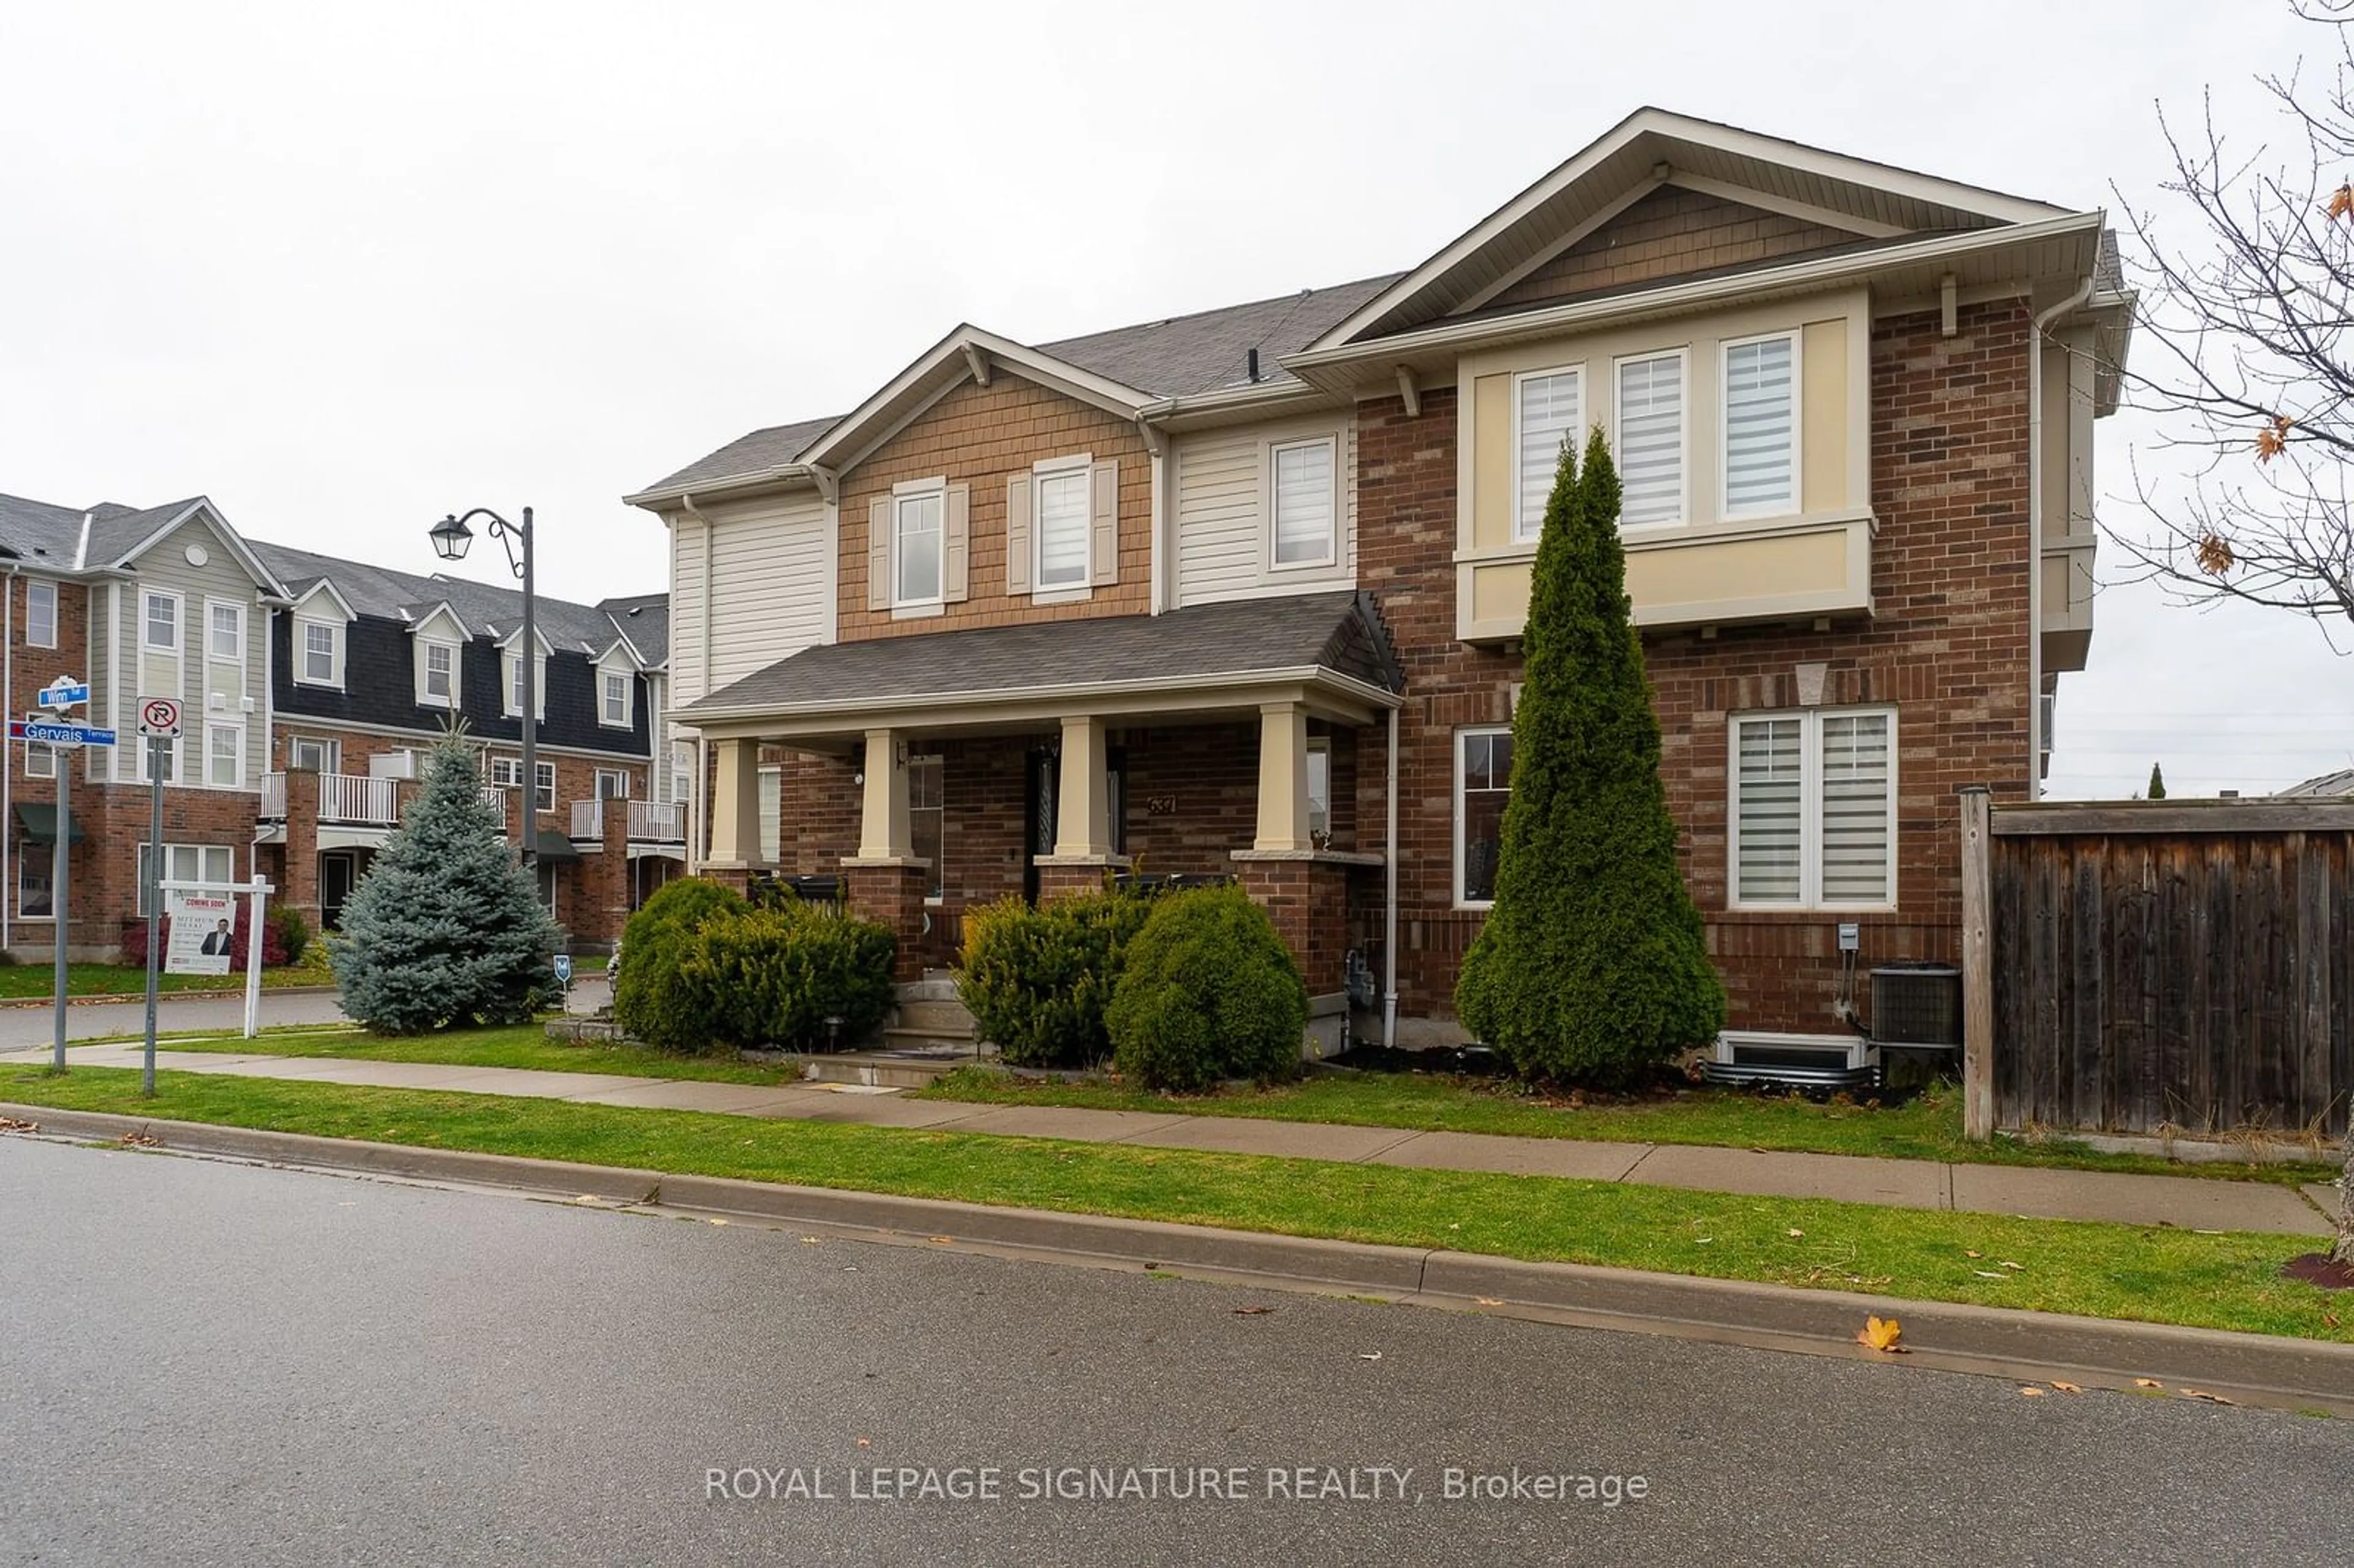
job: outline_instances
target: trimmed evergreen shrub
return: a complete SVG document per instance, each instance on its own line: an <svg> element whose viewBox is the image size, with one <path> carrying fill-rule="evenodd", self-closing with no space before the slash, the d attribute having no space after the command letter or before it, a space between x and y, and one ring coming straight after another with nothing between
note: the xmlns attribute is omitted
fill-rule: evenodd
<svg viewBox="0 0 2354 1568"><path fill-rule="evenodd" d="M334 970L345 1012L378 1033L399 1034L471 1023L521 1024L559 998L551 961L561 936L539 896L534 877L520 867L498 811L484 801L472 748L455 733L436 746L420 792L343 906L341 937L331 948Z"/></svg>
<svg viewBox="0 0 2354 1568"><path fill-rule="evenodd" d="M698 877L678 877L663 885L631 916L624 929L620 956L611 971L613 1020L631 1037L667 1049L681 1051L708 1050L717 1044L720 1020L711 1014L701 991L688 984L682 971L698 929L708 920L742 914L748 907L743 896L726 885Z"/></svg>
<svg viewBox="0 0 2354 1568"><path fill-rule="evenodd" d="M1605 1086L1623 1083L1686 1049L1709 1043L1724 1023L1725 996L1706 956L1701 917L1682 881L1660 773L1661 737L1625 586L1619 483L1600 428L1588 440L1582 472L1566 441L1544 518L1524 633L1525 672L1512 726L1512 766L1493 906L1459 972L1456 1003L1464 1025L1528 1077Z"/></svg>
<svg viewBox="0 0 2354 1568"><path fill-rule="evenodd" d="M1105 1018L1120 1073L1152 1089L1195 1093L1229 1079L1275 1080L1297 1075L1308 1012L1307 989L1291 955L1266 913L1239 887L1217 887L1174 893L1157 899L1144 926L1126 946L1122 969Z"/></svg>
<svg viewBox="0 0 2354 1568"><path fill-rule="evenodd" d="M1120 974L1125 948L1151 914L1151 902L1135 895L1108 891L1056 900L1034 909L1014 895L967 912L957 985L960 998L974 1018L979 1037L997 1045L1003 1060L1018 1066L1074 1067L1102 1060L1111 1052L1105 1014Z"/></svg>
<svg viewBox="0 0 2354 1568"><path fill-rule="evenodd" d="M270 906L267 917L276 938L276 946L283 954L282 958L272 959L270 941L265 938L264 966L278 963L300 965L311 943L313 933L301 910L290 904L280 903Z"/></svg>
<svg viewBox="0 0 2354 1568"><path fill-rule="evenodd" d="M822 906L803 904L727 911L703 921L689 936L679 969L687 1012L709 1018L713 1035L723 1044L810 1051L829 1044L828 1016L841 1019L839 1039L854 1043L875 1027L894 1002L893 967L896 941L888 927Z"/></svg>

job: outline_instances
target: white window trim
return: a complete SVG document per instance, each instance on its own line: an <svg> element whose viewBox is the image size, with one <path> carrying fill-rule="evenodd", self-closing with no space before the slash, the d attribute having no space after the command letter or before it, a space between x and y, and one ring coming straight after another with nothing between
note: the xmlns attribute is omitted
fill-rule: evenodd
<svg viewBox="0 0 2354 1568"><path fill-rule="evenodd" d="M418 705L454 709L460 707L462 651L459 644L450 639L421 637L418 640L415 698ZM447 649L451 656L450 692L447 696L433 695L429 688L429 664L432 650Z"/></svg>
<svg viewBox="0 0 2354 1568"><path fill-rule="evenodd" d="M138 689L132 694L136 698L168 696L186 702L187 692L186 673L188 632L186 595L179 591L141 585L133 596L137 614L134 675ZM149 608L152 600L169 600L173 605L175 644L168 648L149 641ZM164 782L173 789L189 783L186 763L186 729L170 742L170 772ZM133 736L130 740L133 780L143 783L149 781L153 748L145 738ZM150 659L170 658L175 669L169 690L150 690L146 676L146 662Z"/></svg>
<svg viewBox="0 0 2354 1568"><path fill-rule="evenodd" d="M1794 326L1719 341L1715 394L1719 517L1723 521L1749 521L1802 514L1804 508L1804 400L1803 326ZM1730 502L1730 423L1727 385L1731 352L1737 348L1776 340L1787 340L1791 346L1791 427L1790 457L1791 495L1787 508L1735 511ZM1857 396L1856 389L1850 388L1850 399Z"/></svg>
<svg viewBox="0 0 2354 1568"><path fill-rule="evenodd" d="M1454 907L1458 910L1486 910L1493 908L1493 899L1475 900L1467 898L1464 892L1465 850L1465 795L1464 739L1475 736L1511 735L1511 725L1468 725L1450 731L1452 782L1451 791L1452 848L1451 888Z"/></svg>
<svg viewBox="0 0 2354 1568"><path fill-rule="evenodd" d="M1574 374L1577 378L1579 426L1590 423L1591 396L1585 383L1585 361L1582 361L1518 371L1512 374L1509 414L1511 452L1510 495L1512 542L1517 546L1534 546L1541 538L1543 521L1542 513L1532 525L1525 525L1521 514L1521 490L1522 461L1522 386L1528 380ZM1564 431L1563 440L1575 440L1576 430ZM1483 904L1464 907L1487 907Z"/></svg>
<svg viewBox="0 0 2354 1568"><path fill-rule="evenodd" d="M292 678L297 684L342 690L345 685L345 625L338 621L318 618L299 616L294 619L294 636ZM309 675L309 630L314 627L323 628L330 633L332 678L321 681Z"/></svg>
<svg viewBox="0 0 2354 1568"><path fill-rule="evenodd" d="M1672 522L1628 525L1621 520L1621 532L1645 535L1667 534L1690 528L1693 523L1691 489L1693 406L1689 344L1671 348L1639 351L1612 357L1610 377L1610 440L1614 460L1619 463L1623 478L1625 451L1620 429L1620 369L1624 366L1670 358L1679 361L1681 381L1680 428L1678 518Z"/></svg>
<svg viewBox="0 0 2354 1568"><path fill-rule="evenodd" d="M599 722L602 726L626 730L633 727L635 705L634 682L626 671L600 667L598 672L599 679L598 703ZM610 683L617 679L622 682L621 715L618 720L610 715Z"/></svg>
<svg viewBox="0 0 2354 1568"><path fill-rule="evenodd" d="M1049 477L1075 472L1089 477L1095 461L1090 452L1040 460L1033 465L1029 524L1032 591L1028 597L1033 604L1044 605L1087 601L1093 594L1094 497L1091 476L1085 482L1086 506L1083 512L1081 578L1078 582L1047 586L1044 575L1043 481Z"/></svg>
<svg viewBox="0 0 2354 1568"><path fill-rule="evenodd" d="M501 684L502 714L507 717L520 718L522 709L515 688L521 672L520 654L516 648L511 646L501 650ZM544 721L546 714L548 657L545 654L535 652L533 698L535 721Z"/></svg>
<svg viewBox="0 0 2354 1568"><path fill-rule="evenodd" d="M53 779L57 776L57 762L58 753L55 747L37 742L27 742L25 770L27 778Z"/></svg>
<svg viewBox="0 0 2354 1568"><path fill-rule="evenodd" d="M58 645L59 599L57 583L44 579L27 578L26 584L26 643L28 648L56 649ZM48 607L49 636L45 641L33 636L34 620L34 600L37 591L45 594Z"/></svg>
<svg viewBox="0 0 2354 1568"><path fill-rule="evenodd" d="M1341 471L1342 456L1339 434L1335 432L1267 442L1264 451L1261 481L1266 488L1266 567L1269 574L1329 571L1340 564L1340 537L1344 523L1345 478ZM1320 557L1288 562L1278 560L1278 463L1282 451L1320 445L1330 449L1331 499L1325 553Z"/></svg>
<svg viewBox="0 0 2354 1568"><path fill-rule="evenodd" d="M1306 743L1306 751L1310 758L1320 756L1324 758L1324 778L1326 789L1324 806L1324 830L1328 846L1332 833L1333 800L1332 797L1331 743L1330 736L1311 736ZM1315 816L1315 802L1312 789L1310 792L1310 821L1312 840ZM1312 778L1312 767L1309 771Z"/></svg>
<svg viewBox="0 0 2354 1568"><path fill-rule="evenodd" d="M534 798L534 811L551 813L557 810L557 768L554 762L535 758L534 763L535 779ZM537 779L543 778L546 780L544 786L538 784ZM544 790L545 803L540 803Z"/></svg>
<svg viewBox="0 0 2354 1568"><path fill-rule="evenodd" d="M945 903L947 860L946 851L945 766L944 754L937 753L914 754L908 758L910 772L918 764L928 763L936 765L940 774L941 803L938 807L921 809L939 813L941 827L939 865L938 869L941 893L938 895L927 894L923 902L928 907L942 907Z"/></svg>
<svg viewBox="0 0 2354 1568"><path fill-rule="evenodd" d="M246 787L245 747L245 726L241 719L217 723L207 721L204 726L203 762L202 776L196 782L207 789L241 790ZM217 782L212 777L213 747L214 736L224 731L237 736L235 778L228 783Z"/></svg>
<svg viewBox="0 0 2354 1568"><path fill-rule="evenodd" d="M934 615L943 613L945 606L948 507L948 481L945 475L895 483L889 500L888 567L890 574L890 604L895 614ZM900 596L902 564L900 518L903 504L926 496L937 497L939 517L936 592L928 598L908 599Z"/></svg>
<svg viewBox="0 0 2354 1568"><path fill-rule="evenodd" d="M288 768L300 767L298 759L301 747L307 746L321 748L323 760L328 765L318 769L322 775L339 772L341 768L341 744L338 738L297 735L289 736L286 754Z"/></svg>
<svg viewBox="0 0 2354 1568"><path fill-rule="evenodd" d="M518 789L522 787L521 760L519 756L494 756L487 759L486 774L493 788Z"/></svg>
<svg viewBox="0 0 2354 1568"><path fill-rule="evenodd" d="M163 845L164 857L163 880L176 880L170 866L174 852L189 851L196 854L197 866L196 881L204 882L204 862L211 853L219 853L228 856L228 871L217 885L234 885L237 880L237 846L233 844L204 843L167 841ZM144 917L147 883L143 863L153 852L151 842L143 839L133 842L134 917Z"/></svg>
<svg viewBox="0 0 2354 1568"><path fill-rule="evenodd" d="M631 772L626 768L600 768L595 770L593 787L598 800L631 800ZM605 787L609 780L618 780L618 789L609 793Z"/></svg>
<svg viewBox="0 0 2354 1568"><path fill-rule="evenodd" d="M1898 838L1900 787L1899 711L1893 704L1830 707L1743 711L1727 716L1725 767L1727 783L1726 906L1729 910L1824 912L1888 912L1897 909L1901 865ZM1889 760L1887 797L1888 896L1883 902L1829 903L1821 897L1822 821L1821 719L1885 715ZM1801 721L1800 762L1800 894L1796 901L1744 900L1740 896L1740 802L1739 728L1744 723L1795 719Z"/></svg>

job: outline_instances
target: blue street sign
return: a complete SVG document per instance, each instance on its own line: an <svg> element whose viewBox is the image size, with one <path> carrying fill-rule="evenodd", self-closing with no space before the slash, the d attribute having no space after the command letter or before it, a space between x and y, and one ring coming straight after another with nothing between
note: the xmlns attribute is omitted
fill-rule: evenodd
<svg viewBox="0 0 2354 1568"><path fill-rule="evenodd" d="M54 709L86 705L90 698L90 687L85 683L60 682L43 689L37 694L37 704L42 707Z"/></svg>
<svg viewBox="0 0 2354 1568"><path fill-rule="evenodd" d="M565 954L556 954L553 960L556 976L560 986L568 989L571 983L573 975L573 961L571 956Z"/></svg>
<svg viewBox="0 0 2354 1568"><path fill-rule="evenodd" d="M9 738L25 740L68 747L89 746L112 747L117 741L114 730L71 723L37 720L10 721L8 727Z"/></svg>

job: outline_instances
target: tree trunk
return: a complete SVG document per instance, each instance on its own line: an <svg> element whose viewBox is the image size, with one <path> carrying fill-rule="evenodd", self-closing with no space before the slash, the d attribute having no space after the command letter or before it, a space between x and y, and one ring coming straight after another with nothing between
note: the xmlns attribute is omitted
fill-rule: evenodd
<svg viewBox="0 0 2354 1568"><path fill-rule="evenodd" d="M2333 1262L2354 1266L2354 1127L2350 1127L2346 1139L2348 1153L2346 1165L2338 1182L2339 1210L2337 1244L2331 1255Z"/></svg>

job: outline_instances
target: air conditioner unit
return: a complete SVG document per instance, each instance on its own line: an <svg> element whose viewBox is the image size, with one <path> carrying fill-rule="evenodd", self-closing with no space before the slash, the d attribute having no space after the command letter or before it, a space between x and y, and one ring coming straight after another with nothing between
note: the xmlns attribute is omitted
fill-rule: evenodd
<svg viewBox="0 0 2354 1568"><path fill-rule="evenodd" d="M380 779L413 780L418 777L418 755L414 750L402 749L377 755L370 758L369 777Z"/></svg>
<svg viewBox="0 0 2354 1568"><path fill-rule="evenodd" d="M1952 1052L1962 1046L1962 975L1957 966L1935 962L1912 962L1874 967L1870 975L1871 996L1870 1032L1874 1044L1884 1048L1930 1052Z"/></svg>

